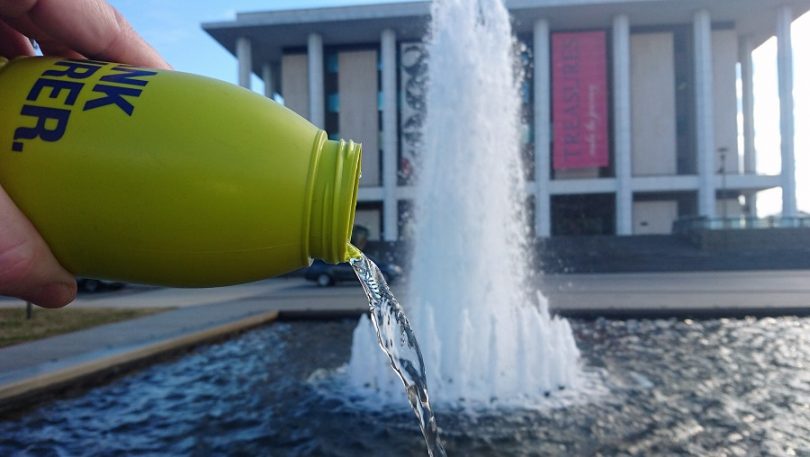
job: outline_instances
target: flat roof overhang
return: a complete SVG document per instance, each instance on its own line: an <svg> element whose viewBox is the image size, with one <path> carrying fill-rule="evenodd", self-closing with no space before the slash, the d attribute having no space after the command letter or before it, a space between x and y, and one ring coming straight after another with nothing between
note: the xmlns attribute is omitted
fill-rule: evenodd
<svg viewBox="0 0 810 457"><path fill-rule="evenodd" d="M353 6L239 13L234 21L203 23L202 28L234 55L237 37L245 36L251 40L255 74L260 73L262 63L279 61L285 49L306 47L308 35L315 30L321 35L325 46L359 45L378 42L382 31L390 28L396 32L399 40L421 40L428 30L430 5L428 1L407 2ZM791 5L795 19L810 9L810 0L535 0L505 0L512 14L514 31L518 34L531 33L535 20L542 18L548 20L552 30L574 30L610 27L612 17L618 14L627 14L632 28L691 23L694 12L700 9L708 9L715 24L732 24L740 36L751 35L756 46L775 34L777 8L785 3Z"/></svg>

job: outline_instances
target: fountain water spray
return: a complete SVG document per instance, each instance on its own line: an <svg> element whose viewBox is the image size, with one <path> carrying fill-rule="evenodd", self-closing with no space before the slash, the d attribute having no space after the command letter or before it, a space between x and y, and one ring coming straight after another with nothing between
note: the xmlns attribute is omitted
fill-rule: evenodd
<svg viewBox="0 0 810 457"><path fill-rule="evenodd" d="M516 42L512 35L509 14L500 0L437 0L433 2L431 30L427 46L429 65L424 146L415 199L415 241L406 305L422 347L434 402L482 409L494 406L524 406L576 383L579 372L579 354L567 321L549 315L546 298L531 291L528 232L524 209L527 198L520 154L520 77L516 73ZM367 318L363 318L354 332L353 354L346 370L349 383L360 392L382 401L402 398L402 388L377 347L376 336Z"/></svg>

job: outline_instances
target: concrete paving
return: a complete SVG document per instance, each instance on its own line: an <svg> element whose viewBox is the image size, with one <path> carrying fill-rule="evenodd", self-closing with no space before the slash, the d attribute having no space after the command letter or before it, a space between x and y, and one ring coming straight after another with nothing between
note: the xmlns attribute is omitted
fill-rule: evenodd
<svg viewBox="0 0 810 457"><path fill-rule="evenodd" d="M182 289L137 285L129 285L123 289L90 293L80 292L78 298L68 306L78 308L179 308L217 303L227 302L250 297L265 296L280 288L289 287L291 281L300 285L302 280L292 280L276 279L228 287L197 289ZM0 296L0 307L15 307L21 305L19 300Z"/></svg>
<svg viewBox="0 0 810 457"><path fill-rule="evenodd" d="M641 311L680 314L686 312L721 315L787 313L807 314L810 309L810 271L800 270L779 271L702 272L570 275L548 276L542 279L542 287L549 299L551 307L570 315L580 311L591 311L605 313L609 311L632 313Z"/></svg>
<svg viewBox="0 0 810 457"><path fill-rule="evenodd" d="M342 315L356 315L364 311L367 305L361 289L354 282L330 288L318 288L300 279L276 279L256 283L217 289L174 289L134 286L117 291L83 295L70 307L83 308L175 308L166 312L0 349L0 411L55 387L137 363L159 355L284 317L304 317ZM808 313L810 309L810 271L770 271L766 272L727 272L573 275L544 276L537 279L552 306L563 314L658 314L674 315L704 311L726 314ZM23 307L19 300L0 298L0 307ZM408 299L403 285L393 288L407 308Z"/></svg>

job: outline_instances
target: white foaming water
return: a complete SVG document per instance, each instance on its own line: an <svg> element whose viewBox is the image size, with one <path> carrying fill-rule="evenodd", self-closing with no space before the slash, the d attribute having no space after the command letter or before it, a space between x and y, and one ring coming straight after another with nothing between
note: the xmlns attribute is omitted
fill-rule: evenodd
<svg viewBox="0 0 810 457"><path fill-rule="evenodd" d="M432 6L431 34L427 47L429 58L429 79L423 153L415 201L415 241L406 306L422 348L433 402L476 409L509 406L530 406L564 387L575 387L580 376L579 355L568 321L550 316L544 296L531 292L527 223L523 209L527 197L521 168L519 124L520 101L515 49L508 13L500 0L435 0ZM402 401L402 387L376 345L376 334L365 316L355 330L351 359L346 369L348 383L357 391L381 403Z"/></svg>

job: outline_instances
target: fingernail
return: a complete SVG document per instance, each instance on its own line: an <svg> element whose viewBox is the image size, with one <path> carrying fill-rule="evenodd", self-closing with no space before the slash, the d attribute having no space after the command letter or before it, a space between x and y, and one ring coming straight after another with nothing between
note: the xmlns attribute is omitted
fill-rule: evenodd
<svg viewBox="0 0 810 457"><path fill-rule="evenodd" d="M75 283L53 283L44 287L39 295L37 304L44 307L61 307L66 305L74 300L76 287Z"/></svg>

